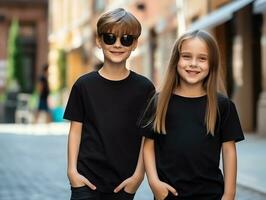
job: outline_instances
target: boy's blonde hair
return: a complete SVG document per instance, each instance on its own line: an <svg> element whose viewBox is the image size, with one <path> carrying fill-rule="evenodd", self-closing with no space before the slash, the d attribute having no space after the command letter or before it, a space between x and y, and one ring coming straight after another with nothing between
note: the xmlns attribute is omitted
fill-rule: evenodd
<svg viewBox="0 0 266 200"><path fill-rule="evenodd" d="M218 77L220 65L220 56L218 47L217 43L213 37L208 33L204 31L199 30L195 31L186 33L179 38L176 42L173 48L172 53L170 60L160 92L158 96L154 121L153 127L156 132L161 133L166 133L165 122L166 115L170 98L172 94L174 89L179 83L179 76L177 70L177 65L179 61L181 48L184 41L190 39L194 38L198 38L206 43L208 50L208 56L209 72L208 76L204 80L203 86L207 94L207 103L205 117L205 121L208 133L214 134L218 110L217 99L217 92L219 90L225 94L225 91L222 83L220 83Z"/></svg>
<svg viewBox="0 0 266 200"><path fill-rule="evenodd" d="M120 36L124 34L132 35L136 38L140 37L141 31L141 25L137 18L129 12L122 8L118 8L111 11L104 13L99 19L97 23L97 35L100 36L104 33L113 33Z"/></svg>

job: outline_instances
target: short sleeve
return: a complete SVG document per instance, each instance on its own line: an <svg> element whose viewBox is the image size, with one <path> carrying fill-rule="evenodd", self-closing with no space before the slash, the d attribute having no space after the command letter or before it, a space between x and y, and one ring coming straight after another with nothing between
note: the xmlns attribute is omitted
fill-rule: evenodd
<svg viewBox="0 0 266 200"><path fill-rule="evenodd" d="M141 129L141 135L148 138L153 139L155 138L155 133L153 129L153 125L155 110L156 112L156 100L157 96L156 94L155 96L153 92L153 96L152 99L151 97L148 103L145 108L141 118L140 121L139 125Z"/></svg>
<svg viewBox="0 0 266 200"><path fill-rule="evenodd" d="M221 134L222 142L233 141L238 142L242 140L244 140L244 135L241 126L240 122L235 105L230 99L226 107L225 105L225 110L222 117L221 132Z"/></svg>
<svg viewBox="0 0 266 200"><path fill-rule="evenodd" d="M67 119L72 121L83 122L84 120L84 109L81 92L80 91L78 85L75 83L72 88L70 94L66 107L64 114L64 119Z"/></svg>
<svg viewBox="0 0 266 200"><path fill-rule="evenodd" d="M155 134L156 134L153 129L153 125L151 124L150 124L147 126L142 128L142 136L143 136L150 139L155 139Z"/></svg>

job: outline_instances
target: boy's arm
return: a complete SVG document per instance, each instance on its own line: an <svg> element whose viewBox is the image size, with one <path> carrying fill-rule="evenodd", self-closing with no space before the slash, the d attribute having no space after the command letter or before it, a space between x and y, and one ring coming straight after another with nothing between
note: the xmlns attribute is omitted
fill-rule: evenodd
<svg viewBox="0 0 266 200"><path fill-rule="evenodd" d="M77 161L81 136L82 123L71 121L69 134L68 139L68 170L67 168L68 174L70 173L77 172Z"/></svg>
<svg viewBox="0 0 266 200"><path fill-rule="evenodd" d="M222 145L223 166L224 178L225 185L224 186L224 193L222 199L223 200L234 200L235 196L236 188L236 184L237 164L236 151L235 142L233 141L227 141L229 142L224 142Z"/></svg>
<svg viewBox="0 0 266 200"><path fill-rule="evenodd" d="M146 138L144 144L144 148L143 152L144 156L144 163L147 176L149 184L153 192L156 199L165 199L169 192L170 191L173 195L177 196L177 192L176 191L173 187L168 184L161 181L160 180L157 173L155 158L154 143L154 141L155 140Z"/></svg>
<svg viewBox="0 0 266 200"><path fill-rule="evenodd" d="M82 127L82 123L73 121L71 121L69 134L68 139L68 159L67 174L72 187L78 187L86 185L90 187L91 189L95 189L97 188L84 177L85 176L80 175L77 169L77 162L79 150L80 143L81 139Z"/></svg>
<svg viewBox="0 0 266 200"><path fill-rule="evenodd" d="M134 174L130 177L122 182L119 186L115 188L114 192L118 192L123 188L127 189L126 190L126 192L133 193L135 193L142 181L143 181L144 177L145 170L144 169L143 154L143 150L144 136L142 139L139 155L137 165Z"/></svg>

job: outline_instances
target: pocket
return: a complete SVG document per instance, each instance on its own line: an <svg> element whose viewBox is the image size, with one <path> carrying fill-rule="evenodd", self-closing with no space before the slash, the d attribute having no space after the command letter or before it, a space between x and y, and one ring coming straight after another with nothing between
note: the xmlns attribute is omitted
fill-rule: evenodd
<svg viewBox="0 0 266 200"><path fill-rule="evenodd" d="M125 199L129 200L133 200L135 195L135 193L130 193L126 191L123 189L122 191L121 189L121 194L124 198L125 196Z"/></svg>
<svg viewBox="0 0 266 200"><path fill-rule="evenodd" d="M89 198L96 197L97 193L97 192L89 188L88 186L74 187L71 186L71 200L85 200Z"/></svg>
<svg viewBox="0 0 266 200"><path fill-rule="evenodd" d="M166 197L165 196L164 200L169 200L171 195L169 191L168 192L168 193Z"/></svg>
<svg viewBox="0 0 266 200"><path fill-rule="evenodd" d="M88 187L85 185L83 186L79 186L75 187L71 186L71 190L73 191L74 190L79 190L86 189Z"/></svg>
<svg viewBox="0 0 266 200"><path fill-rule="evenodd" d="M132 193L125 191L125 187L122 191L127 194L130 195L135 195L135 193Z"/></svg>

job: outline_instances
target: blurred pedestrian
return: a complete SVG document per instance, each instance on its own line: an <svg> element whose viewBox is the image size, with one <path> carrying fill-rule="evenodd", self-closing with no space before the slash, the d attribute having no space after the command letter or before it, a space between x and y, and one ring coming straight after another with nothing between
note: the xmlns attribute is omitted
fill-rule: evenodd
<svg viewBox="0 0 266 200"><path fill-rule="evenodd" d="M104 62L102 67L98 70L81 76L76 82L72 88L70 96L65 111L64 118L71 120L68 142L68 175L72 190L71 199L74 200L80 199L93 200L129 200L133 199L136 191L144 178L144 169L142 155L142 148L143 140L140 134L140 129L137 125L138 117L148 100L149 96L153 94L154 90L153 84L146 78L126 68L126 62L131 53L137 46L137 42L141 32L141 26L139 22L132 14L121 8L107 12L102 15L97 22L97 35L96 42L98 47L101 48L104 55Z"/></svg>
<svg viewBox="0 0 266 200"><path fill-rule="evenodd" d="M35 117L36 122L39 122L40 120L41 115L44 115L45 119L44 119L46 123L51 122L51 115L48 103L48 97L50 92L49 88L48 77L48 70L49 66L50 65L46 64L44 65L43 65L41 74L39 78L38 79L37 85L38 101L39 99L36 115L36 119Z"/></svg>
<svg viewBox="0 0 266 200"><path fill-rule="evenodd" d="M233 200L235 196L236 190L237 157L235 143L244 139L243 134L235 106L233 102L225 96L217 92L217 87L219 67L219 53L217 43L211 35L203 31L193 31L185 34L178 39L174 46L168 68L162 88L158 95L154 97L156 100L154 104L155 108L153 119L153 123L146 124L144 131L145 138L144 147L144 159L145 167L149 183L156 200ZM220 154L221 150L223 159L223 170L224 176L219 168Z"/></svg>

